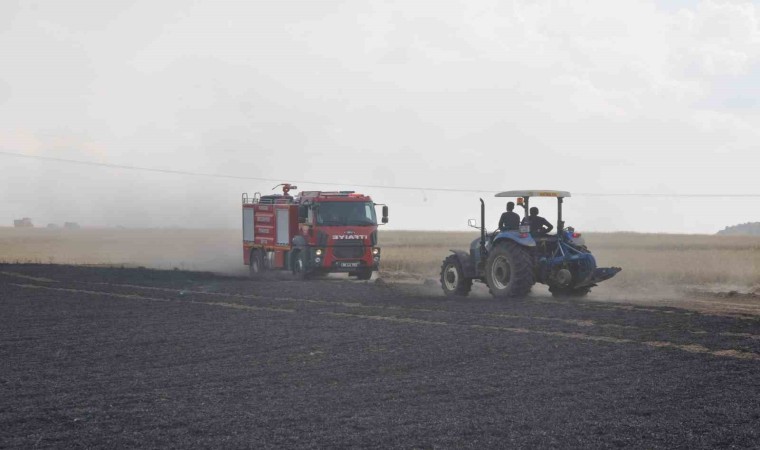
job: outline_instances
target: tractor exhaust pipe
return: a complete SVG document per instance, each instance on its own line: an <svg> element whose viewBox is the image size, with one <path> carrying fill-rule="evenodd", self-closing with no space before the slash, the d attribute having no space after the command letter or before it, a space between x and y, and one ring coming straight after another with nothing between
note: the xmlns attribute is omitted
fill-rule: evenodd
<svg viewBox="0 0 760 450"><path fill-rule="evenodd" d="M480 198L481 208L481 234L480 249L481 255L486 255L486 249L485 244L486 240L485 221L485 207L484 202L482 198Z"/></svg>

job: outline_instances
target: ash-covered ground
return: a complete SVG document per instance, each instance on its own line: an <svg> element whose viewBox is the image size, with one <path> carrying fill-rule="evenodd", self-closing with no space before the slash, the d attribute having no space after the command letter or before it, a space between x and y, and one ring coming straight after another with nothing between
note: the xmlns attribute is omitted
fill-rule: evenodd
<svg viewBox="0 0 760 450"><path fill-rule="evenodd" d="M65 447L446 448L526 447L757 448L760 438L760 317L753 315L714 315L688 310L586 300L557 300L537 291L524 301L498 301L482 295L456 300L411 285L352 281L336 278L300 282L284 277L250 280L193 272L44 265L0 265L0 448Z"/></svg>

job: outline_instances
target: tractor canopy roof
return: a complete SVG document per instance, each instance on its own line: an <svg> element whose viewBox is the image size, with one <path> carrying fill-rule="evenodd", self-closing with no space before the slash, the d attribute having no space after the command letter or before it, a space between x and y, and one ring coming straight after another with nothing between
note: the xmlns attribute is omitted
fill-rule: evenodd
<svg viewBox="0 0 760 450"><path fill-rule="evenodd" d="M495 194L495 197L561 197L559 198L571 197L571 193L566 191L546 190L516 190L512 191L507 191Z"/></svg>

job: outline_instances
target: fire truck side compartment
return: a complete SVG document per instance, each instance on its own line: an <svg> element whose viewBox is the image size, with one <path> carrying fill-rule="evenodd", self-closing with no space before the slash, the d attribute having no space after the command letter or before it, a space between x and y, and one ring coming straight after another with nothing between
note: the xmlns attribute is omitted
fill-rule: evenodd
<svg viewBox="0 0 760 450"><path fill-rule="evenodd" d="M276 244L279 246L284 246L290 244L290 226L289 221L290 217L290 213L289 209L283 208L276 208L276 221L277 225L276 234Z"/></svg>
<svg viewBox="0 0 760 450"><path fill-rule="evenodd" d="M272 268L285 268L286 262L286 253L291 250L291 243L293 238L298 232L298 205L280 200L279 202L246 204L243 208L243 240L254 247L266 252ZM245 260L249 263L249 255L245 253Z"/></svg>
<svg viewBox="0 0 760 450"><path fill-rule="evenodd" d="M243 211L243 241L250 242L254 241L255 236L254 221L254 207L244 206Z"/></svg>

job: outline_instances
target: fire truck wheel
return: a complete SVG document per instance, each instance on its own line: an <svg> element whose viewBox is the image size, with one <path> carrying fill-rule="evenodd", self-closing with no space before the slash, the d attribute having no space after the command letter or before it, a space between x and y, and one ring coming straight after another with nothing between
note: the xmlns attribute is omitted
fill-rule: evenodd
<svg viewBox="0 0 760 450"><path fill-rule="evenodd" d="M309 274L307 270L305 253L302 251L298 251L295 256L293 264L293 274L299 279L304 280L309 278Z"/></svg>
<svg viewBox="0 0 760 450"><path fill-rule="evenodd" d="M371 269L363 269L356 272L355 273L356 276L358 280L370 280L372 276L372 272L373 273Z"/></svg>
<svg viewBox="0 0 760 450"><path fill-rule="evenodd" d="M262 254L258 250L253 250L250 256L249 275L251 278L255 278L261 275L264 270Z"/></svg>

